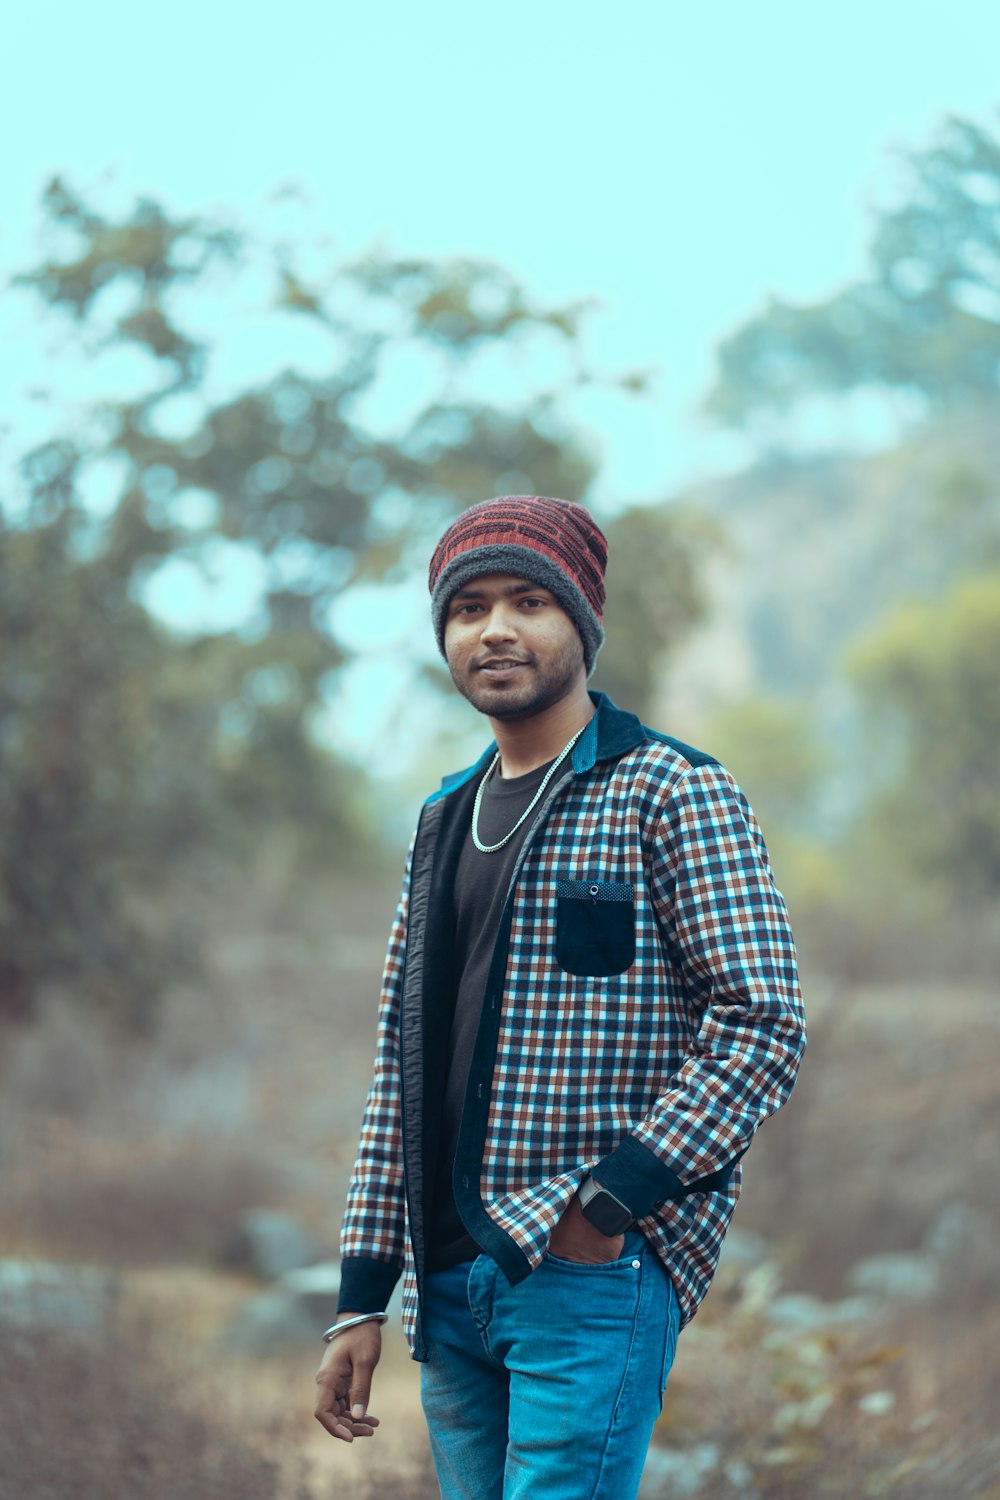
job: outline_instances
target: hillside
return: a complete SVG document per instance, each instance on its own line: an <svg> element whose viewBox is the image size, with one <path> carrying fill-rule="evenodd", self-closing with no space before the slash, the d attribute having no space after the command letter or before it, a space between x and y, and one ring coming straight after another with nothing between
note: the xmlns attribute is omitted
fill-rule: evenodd
<svg viewBox="0 0 1000 1500"><path fill-rule="evenodd" d="M964 567L980 562L987 539L1000 537L1000 410L964 413L919 430L896 450L864 456L775 459L685 493L678 502L713 518L720 525L724 543L708 569L709 619L680 650L664 679L662 720L695 732L717 706L755 694L787 694L802 697L833 727L843 720L843 691L837 671L846 645L877 622L891 604L906 597L936 597Z"/></svg>

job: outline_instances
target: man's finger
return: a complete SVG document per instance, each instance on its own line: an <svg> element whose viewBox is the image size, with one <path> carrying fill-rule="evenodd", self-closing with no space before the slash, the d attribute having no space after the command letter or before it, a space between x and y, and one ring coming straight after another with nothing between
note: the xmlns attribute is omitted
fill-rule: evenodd
<svg viewBox="0 0 1000 1500"><path fill-rule="evenodd" d="M317 1407L315 1414L316 1418L328 1433L342 1441L353 1442L355 1437L371 1437L379 1425L379 1419L373 1415L366 1415L362 1421L356 1421L344 1414Z"/></svg>
<svg viewBox="0 0 1000 1500"><path fill-rule="evenodd" d="M353 1441L354 1437L372 1436L376 1428L380 1425L378 1417L368 1412L361 1419L356 1419L349 1414L346 1408L346 1400L338 1400L331 1404L321 1396L317 1403L314 1414L322 1426L332 1435L346 1441Z"/></svg>
<svg viewBox="0 0 1000 1500"><path fill-rule="evenodd" d="M378 1419L366 1414L363 1420L351 1420L350 1424L354 1437L369 1437L374 1435L375 1429L379 1426Z"/></svg>
<svg viewBox="0 0 1000 1500"><path fill-rule="evenodd" d="M374 1363L357 1359L353 1366L349 1397L349 1410L351 1418L356 1422L365 1420L369 1403Z"/></svg>
<svg viewBox="0 0 1000 1500"><path fill-rule="evenodd" d="M318 1407L315 1412L315 1417L329 1434L343 1441L352 1442L354 1434L352 1425L340 1415Z"/></svg>
<svg viewBox="0 0 1000 1500"><path fill-rule="evenodd" d="M353 1429L347 1417L348 1408L347 1395L350 1379L349 1367L328 1366L317 1373L316 1380L318 1390L314 1416L332 1436L348 1442L353 1441Z"/></svg>

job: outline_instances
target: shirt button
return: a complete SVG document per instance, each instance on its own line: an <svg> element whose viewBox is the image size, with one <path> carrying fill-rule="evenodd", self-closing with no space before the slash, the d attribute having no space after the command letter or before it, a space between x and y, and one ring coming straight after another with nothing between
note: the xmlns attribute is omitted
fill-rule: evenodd
<svg viewBox="0 0 1000 1500"><path fill-rule="evenodd" d="M636 1269L640 1269L642 1263L637 1259L633 1259L632 1263L632 1268Z"/></svg>
<svg viewBox="0 0 1000 1500"><path fill-rule="evenodd" d="M599 886L593 883L589 888L589 893L592 897L596 897L599 893Z"/></svg>
<svg viewBox="0 0 1000 1500"><path fill-rule="evenodd" d="M467 1175L463 1175L461 1180L463 1188L468 1188L469 1184L469 1179Z"/></svg>

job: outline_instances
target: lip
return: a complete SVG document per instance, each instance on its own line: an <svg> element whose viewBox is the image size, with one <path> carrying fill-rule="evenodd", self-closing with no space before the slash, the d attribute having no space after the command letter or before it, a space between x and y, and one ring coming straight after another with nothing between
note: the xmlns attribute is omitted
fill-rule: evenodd
<svg viewBox="0 0 1000 1500"><path fill-rule="evenodd" d="M489 660L480 664L476 669L480 672L484 672L490 675L497 676L507 675L528 664L523 659L503 658Z"/></svg>

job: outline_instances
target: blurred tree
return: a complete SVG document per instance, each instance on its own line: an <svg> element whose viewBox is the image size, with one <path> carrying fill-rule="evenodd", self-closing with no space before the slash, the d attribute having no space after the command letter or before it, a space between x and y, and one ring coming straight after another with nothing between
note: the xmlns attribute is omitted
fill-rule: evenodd
<svg viewBox="0 0 1000 1500"><path fill-rule="evenodd" d="M717 532L710 522L694 513L671 506L631 508L615 516L604 528L609 542L605 644L598 657L593 683L648 722L656 716L658 686L666 658L704 617L706 609L701 570L705 555L717 545Z"/></svg>
<svg viewBox="0 0 1000 1500"><path fill-rule="evenodd" d="M995 903L1000 890L1000 718L1000 571L963 579L941 601L922 601L899 606L853 652L849 668L881 737L875 762L882 774L882 788L865 817L885 858L899 869L920 871L925 879L978 908Z"/></svg>
<svg viewBox="0 0 1000 1500"><path fill-rule="evenodd" d="M275 827L293 830L299 862L360 843L350 797L357 779L301 730L303 682L318 669L311 659L297 673L292 649L281 675L261 661L261 645L232 635L178 642L130 596L114 550L93 550L93 519L81 504L75 482L79 454L66 442L43 446L24 462L31 506L16 526L0 519L0 1020L27 1016L45 986L63 984L114 1019L136 1028L150 1025L162 984L191 970L194 934L180 919L195 903L166 899L186 879L203 888L205 873L227 861L249 867Z"/></svg>
<svg viewBox="0 0 1000 1500"><path fill-rule="evenodd" d="M829 809L829 787L840 770L830 745L819 730L813 709L799 698L761 697L728 704L716 710L699 741L729 769L745 792L762 827L774 876L787 899L797 934L815 954L817 931L827 932L832 906L841 906L851 895L847 867L835 847ZM842 955L836 954L832 967L843 969ZM825 967L831 967L828 947L822 954Z"/></svg>
<svg viewBox="0 0 1000 1500"><path fill-rule="evenodd" d="M707 412L725 424L740 426L761 415L785 413L816 393L838 395L870 386L916 394L932 410L996 397L1000 383L1000 141L970 120L952 117L945 122L935 143L923 152L909 154L910 183L906 202L879 214L871 248L871 278L815 305L799 307L776 298L718 348L718 377L706 400Z"/></svg>
<svg viewBox="0 0 1000 1500"><path fill-rule="evenodd" d="M49 445L32 455L26 466L33 508L30 525L0 526L0 1018L26 1015L45 984L71 981L78 993L122 1021L148 1021L147 999L158 990L168 963L176 972L184 951L154 904L168 874L211 836L217 812L209 766L214 713L211 703L197 697L181 670L180 651L129 597L121 578L104 558L88 559L79 549L89 521L79 508L73 485L78 456L66 443Z"/></svg>
<svg viewBox="0 0 1000 1500"><path fill-rule="evenodd" d="M70 313L95 352L134 345L150 355L164 377L103 415L86 455L122 462L123 481L117 507L102 529L101 546L123 579L141 592L165 557L180 558L206 568L220 536L251 547L263 568L261 639L266 637L278 663L297 637L319 638L330 649L329 606L358 576L382 576L399 562L409 539L432 531L469 497L490 494L502 476L529 474L537 490L579 496L593 477L593 464L557 423L550 394L513 411L432 398L398 436L388 439L374 433L362 410L393 352L417 345L457 372L481 344L542 334L574 346L581 309L535 309L515 282L493 265L465 261L443 266L376 256L336 269L322 286L309 286L285 259L276 267L275 316L310 319L329 339L329 374L311 378L290 369L213 407L202 401L202 417L181 436L163 414L177 393L201 391L208 361L208 347L182 327L183 293L252 253L237 231L193 218L171 220L159 205L145 200L119 222L108 221L58 180L48 186L43 207L60 252L15 279L53 308ZM335 661L302 648L297 663L308 698Z"/></svg>
<svg viewBox="0 0 1000 1500"><path fill-rule="evenodd" d="M539 308L495 265L465 260L442 265L373 255L310 282L282 251L253 244L230 226L169 214L149 199L113 220L56 179L42 200L52 251L15 282L69 320L92 363L125 350L141 353L129 397L78 418L73 442L58 436L26 458L23 504L10 508L0 530L3 601L0 605L0 912L2 1012L26 1014L44 983L61 980L132 1021L149 1021L160 982L175 960L165 933L166 894L198 861L230 859L251 870L263 847L285 842L284 868L329 868L360 842L358 782L317 739L316 724L344 655L331 626L331 605L355 580L403 577L450 516L471 500L514 487L580 498L593 480L593 462L564 427L555 391L532 392L514 410L456 397L456 384L480 351L537 339L564 352L563 386L594 378L581 365L577 336L583 307ZM212 352L187 299L216 293L247 264L270 259L274 319L308 320L329 347L328 370L319 375L288 369L220 401L207 395ZM663 517L620 522L625 546L634 535L633 593L625 629L637 629L647 648L625 687L641 698L694 593L695 539ZM198 621L180 638L154 623L143 605L166 565L212 574L222 548L235 545L255 560L261 581L259 606L244 626L216 631ZM396 429L370 421L369 404L396 355L419 350L425 359L427 400ZM94 463L110 464L119 478L115 503L98 514L83 499Z"/></svg>
<svg viewBox="0 0 1000 1500"><path fill-rule="evenodd" d="M734 774L749 797L766 830L769 842L817 835L822 829L822 812L818 805L819 791L831 768L830 752L818 736L814 718L804 701L773 698L756 698L718 708L703 736L708 747Z"/></svg>
<svg viewBox="0 0 1000 1500"><path fill-rule="evenodd" d="M988 450L977 454L967 435L963 433L949 462L932 489L927 542L934 548L942 575L947 578L957 573L1000 568L1000 485Z"/></svg>

